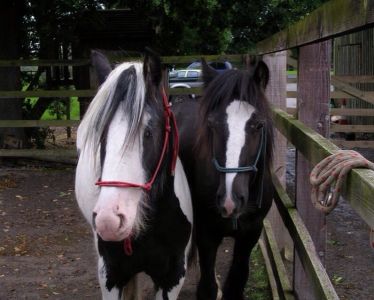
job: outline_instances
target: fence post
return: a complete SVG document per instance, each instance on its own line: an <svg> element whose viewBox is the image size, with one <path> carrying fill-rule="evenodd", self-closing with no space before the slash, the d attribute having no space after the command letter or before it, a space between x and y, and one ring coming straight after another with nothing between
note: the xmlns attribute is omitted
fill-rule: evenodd
<svg viewBox="0 0 374 300"><path fill-rule="evenodd" d="M266 89L266 95L269 102L276 107L286 110L287 86L287 51L283 51L272 54L265 55L263 59L269 68L270 78L269 83ZM275 135L274 144L276 148L274 152L273 170L279 179L284 188L286 184L286 165L287 143L287 139L277 130L275 130ZM275 204L274 203L267 217L271 224L278 244L278 248L286 253L292 252L293 246L292 240L289 235L278 212ZM290 254L292 260L292 253L291 255Z"/></svg>
<svg viewBox="0 0 374 300"><path fill-rule="evenodd" d="M324 41L299 48L298 73L298 99L298 119L308 126L327 138L329 131L329 117L330 83L331 49L331 41ZM324 214L318 211L312 206L310 198L311 190L309 180L309 176L311 169L310 163L304 158L300 152L297 152L296 161L296 207L306 226L311 235L317 252L323 264L324 263L326 240L326 224ZM296 254L294 269L294 288L299 299L307 300L317 299L313 293L312 284L304 271L299 257Z"/></svg>

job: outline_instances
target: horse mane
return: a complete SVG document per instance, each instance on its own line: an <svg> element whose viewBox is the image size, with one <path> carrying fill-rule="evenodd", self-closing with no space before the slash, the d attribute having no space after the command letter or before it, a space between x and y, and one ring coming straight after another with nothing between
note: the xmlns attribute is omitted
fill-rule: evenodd
<svg viewBox="0 0 374 300"><path fill-rule="evenodd" d="M221 105L227 106L234 99L246 102L254 107L256 111L264 120L266 125L267 143L267 148L266 155L267 161L271 162L272 158L273 140L272 121L269 104L266 98L262 84L256 79L253 70L256 68L249 70L228 70L220 74L216 75L214 79L205 87L200 103L198 122L197 140L194 148L201 157L211 157L212 141L211 132L208 127L208 121L210 114L215 112Z"/></svg>
<svg viewBox="0 0 374 300"><path fill-rule="evenodd" d="M102 84L90 105L79 127L79 132L78 136L85 137L84 140L77 140L77 146L80 152L87 148L92 154L98 153L101 144L106 135L106 133L114 115L118 108L122 109L124 114L128 116L129 124L128 130L125 134L124 147L130 146L134 141L140 125L145 105L145 83L143 75L143 64L139 62L134 62L130 63L123 63L116 67L109 75L106 81Z"/></svg>

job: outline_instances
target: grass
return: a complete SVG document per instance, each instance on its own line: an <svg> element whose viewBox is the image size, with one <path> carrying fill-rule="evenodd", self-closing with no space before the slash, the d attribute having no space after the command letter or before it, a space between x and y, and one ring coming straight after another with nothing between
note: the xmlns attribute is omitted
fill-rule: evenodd
<svg viewBox="0 0 374 300"><path fill-rule="evenodd" d="M79 106L78 97L70 97L70 119L73 120L79 120L80 118L80 113ZM52 109L47 109L44 113L41 118L41 120L54 120L56 119L56 115L50 110ZM26 98L26 99L31 101L31 105L33 106L37 102L39 98L37 97L29 97L31 98ZM24 91L28 89L29 83L24 83L22 89ZM62 115L62 119L66 120L66 114Z"/></svg>
<svg viewBox="0 0 374 300"><path fill-rule="evenodd" d="M245 294L248 299L255 300L267 300L272 299L271 289L267 275L265 264L260 248L257 245L253 250L251 255L250 262L250 273L248 282L245 290Z"/></svg>
<svg viewBox="0 0 374 300"><path fill-rule="evenodd" d="M70 97L70 108L71 106L70 113L70 119L73 120L78 120L80 119L80 115L79 106L78 97ZM56 115L52 113L50 109L47 109L44 113L41 118L41 120L54 120L56 119ZM34 105L38 100L38 98L34 98L26 98L31 100L31 104ZM62 118L62 119L66 119L66 115L64 114Z"/></svg>

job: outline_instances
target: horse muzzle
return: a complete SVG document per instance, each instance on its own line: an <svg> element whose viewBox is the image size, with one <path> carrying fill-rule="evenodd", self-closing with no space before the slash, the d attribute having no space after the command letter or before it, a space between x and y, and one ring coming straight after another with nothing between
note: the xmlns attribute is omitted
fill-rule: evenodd
<svg viewBox="0 0 374 300"><path fill-rule="evenodd" d="M94 211L93 216L93 225L98 235L105 241L120 241L130 236L131 232L131 228L128 223L127 219L124 213L119 210L111 209L113 210L106 210L102 209L97 211Z"/></svg>

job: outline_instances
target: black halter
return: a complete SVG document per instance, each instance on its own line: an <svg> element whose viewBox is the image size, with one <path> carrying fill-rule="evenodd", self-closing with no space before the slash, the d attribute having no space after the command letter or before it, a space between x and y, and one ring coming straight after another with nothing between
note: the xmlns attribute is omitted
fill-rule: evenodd
<svg viewBox="0 0 374 300"><path fill-rule="evenodd" d="M266 140L266 132L265 127L261 127L261 138L254 163L252 165L241 167L239 166L235 168L227 168L220 165L215 157L214 148L213 149L213 157L212 161L217 171L221 172L222 173L234 173L251 172L255 172L257 175L258 169L257 165L263 152L264 156L262 160L262 170L263 170L265 166ZM256 200L256 205L257 203L259 209L262 205L263 185L264 171L260 179L260 190L258 196Z"/></svg>

